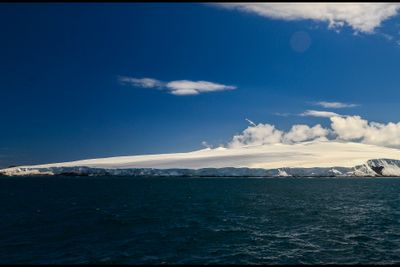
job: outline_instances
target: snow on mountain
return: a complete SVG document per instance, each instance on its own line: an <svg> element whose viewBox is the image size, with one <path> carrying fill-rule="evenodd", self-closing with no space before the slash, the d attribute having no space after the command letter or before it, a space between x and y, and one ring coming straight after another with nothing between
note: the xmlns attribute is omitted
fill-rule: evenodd
<svg viewBox="0 0 400 267"><path fill-rule="evenodd" d="M102 158L59 163L16 167L0 170L3 175L28 175L71 173L88 174L131 175L169 175L180 176L184 175L249 176L371 176L381 175L386 176L400 176L400 150L396 149L359 143L332 141L313 141L293 144L274 144L255 146L248 146L237 148L209 148L191 152L181 153L145 155Z"/></svg>

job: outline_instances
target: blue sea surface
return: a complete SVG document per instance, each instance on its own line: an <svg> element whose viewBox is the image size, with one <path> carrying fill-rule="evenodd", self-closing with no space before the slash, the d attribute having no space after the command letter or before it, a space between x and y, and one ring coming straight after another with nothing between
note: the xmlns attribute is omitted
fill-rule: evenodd
<svg viewBox="0 0 400 267"><path fill-rule="evenodd" d="M196 264L299 264L366 263L371 264L400 263L400 178L280 178L257 179L251 178L174 178L61 177L1 177L0 185L0 263L60 264L65 263Z"/></svg>

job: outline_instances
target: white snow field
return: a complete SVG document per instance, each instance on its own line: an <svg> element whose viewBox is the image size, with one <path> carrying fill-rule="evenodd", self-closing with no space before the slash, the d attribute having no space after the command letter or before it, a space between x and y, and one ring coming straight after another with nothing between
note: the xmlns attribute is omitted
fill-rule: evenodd
<svg viewBox="0 0 400 267"><path fill-rule="evenodd" d="M306 168L353 167L366 164L368 160L385 159L400 160L400 150L398 149L360 143L333 141L311 141L293 144L274 144L254 146L248 146L237 148L210 148L184 153L159 154L115 157L82 160L67 162L27 166L21 166L0 170L3 175L18 175L45 174L45 170L50 168L81 167L108 169L136 169L140 168L165 169L187 169L220 168L232 167L237 168L255 168L268 169L291 168ZM372 165L384 166L382 174L400 176L400 168L397 163L393 164L386 160L378 164L376 160ZM280 171L283 176L287 175L285 171ZM333 169L333 173L342 174ZM368 167L368 173L372 170Z"/></svg>

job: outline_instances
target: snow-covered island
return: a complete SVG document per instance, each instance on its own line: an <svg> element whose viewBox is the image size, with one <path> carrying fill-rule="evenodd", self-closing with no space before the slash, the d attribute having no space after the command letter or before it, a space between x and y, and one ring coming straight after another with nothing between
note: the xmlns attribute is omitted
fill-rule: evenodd
<svg viewBox="0 0 400 267"><path fill-rule="evenodd" d="M180 153L128 156L103 158L39 165L13 167L0 170L0 175L11 176L50 175L90 175L133 176L214 176L218 177L229 176L264 177L288 176L303 177L368 176L400 176L400 150L393 148L360 143L333 141L310 141L293 144L285 144L281 143L255 146L245 146L238 148L208 148L185 153Z"/></svg>

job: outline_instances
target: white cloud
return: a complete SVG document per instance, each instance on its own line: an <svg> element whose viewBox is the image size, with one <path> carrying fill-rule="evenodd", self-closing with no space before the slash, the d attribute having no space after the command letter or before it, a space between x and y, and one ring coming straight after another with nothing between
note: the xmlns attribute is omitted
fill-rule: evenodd
<svg viewBox="0 0 400 267"><path fill-rule="evenodd" d="M331 126L338 139L349 141L358 141L364 143L384 146L393 147L400 147L400 122L396 123L390 122L386 124L382 123L373 122L369 122L359 116L349 116L345 117L331 117Z"/></svg>
<svg viewBox="0 0 400 267"><path fill-rule="evenodd" d="M283 143L284 144L293 144L301 142L317 140L322 141L337 140L357 142L395 148L400 148L400 122L396 123L390 122L386 124L384 123L370 122L358 116L334 116L330 117L331 123L330 128L325 128L318 124L312 127L302 124L293 125L288 132L277 129L274 125L261 123L248 126L243 132L237 135L233 136L232 140L228 143L228 148L236 148L246 146L262 145Z"/></svg>
<svg viewBox="0 0 400 267"><path fill-rule="evenodd" d="M282 131L276 129L275 126L268 124L259 124L255 126L250 126L245 129L241 134L235 135L229 144L229 147L232 148L241 147L247 145L260 145L269 144L280 143L282 139L283 133Z"/></svg>
<svg viewBox="0 0 400 267"><path fill-rule="evenodd" d="M389 147L400 148L400 122L396 123L390 122L386 124L384 123L370 122L356 115L352 116L346 115L342 115L332 112L309 110L303 113L306 116L329 117L331 121L331 129L330 131L337 139L347 141L354 141L368 144L379 145Z"/></svg>
<svg viewBox="0 0 400 267"><path fill-rule="evenodd" d="M177 80L179 81L172 81L167 83L165 87L169 88L171 93L177 95L193 95L206 92L220 91L227 90L232 90L237 88L234 86L230 86L211 82L203 81L202 81Z"/></svg>
<svg viewBox="0 0 400 267"><path fill-rule="evenodd" d="M366 120L362 120L359 116L351 116L347 117L332 117L330 118L332 123L331 126L333 130L338 136L339 139L346 140L353 140L360 139L363 137L365 128L368 126L368 122Z"/></svg>
<svg viewBox="0 0 400 267"><path fill-rule="evenodd" d="M177 80L176 81L164 82L151 78L136 78L123 76L119 76L119 81L123 84L134 86L134 87L151 88L167 89L171 94L178 95L196 95L202 93L229 90L233 90L237 88L236 86L226 85L212 82L204 81Z"/></svg>
<svg viewBox="0 0 400 267"><path fill-rule="evenodd" d="M346 25L352 27L356 32L373 33L376 28L380 26L382 22L395 15L400 8L400 4L396 3L225 3L220 5L227 8L233 8L248 12L252 12L265 17L274 19L291 20L310 20L327 22L331 29L337 29Z"/></svg>
<svg viewBox="0 0 400 267"><path fill-rule="evenodd" d="M319 101L321 102L316 102L312 104L326 108L349 108L358 106L358 104L345 103L339 102L335 102Z"/></svg>
<svg viewBox="0 0 400 267"><path fill-rule="evenodd" d="M231 141L228 145L231 148L236 148L246 146L261 145L283 143L289 144L306 141L313 140L326 140L326 136L329 134L329 130L324 128L319 124L312 127L305 125L295 125L291 128L289 132L286 132L276 129L274 125L268 124L260 124L256 125L252 125L248 127L240 134L234 136Z"/></svg>
<svg viewBox="0 0 400 267"><path fill-rule="evenodd" d="M341 115L334 112L324 111L310 110L306 110L306 111L298 115L303 116L307 116L320 117L324 117L328 118L336 116L340 117L344 115Z"/></svg>
<svg viewBox="0 0 400 267"><path fill-rule="evenodd" d="M286 133L283 138L283 143L294 143L312 140L318 139L321 140L327 140L326 137L329 133L329 130L324 128L319 124L318 124L313 127L309 127L308 125L293 125L289 132Z"/></svg>

